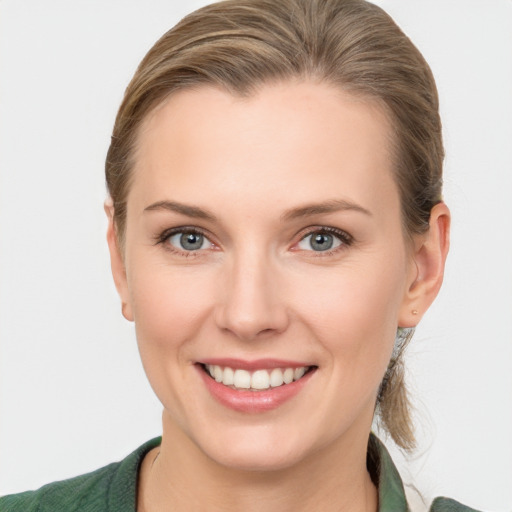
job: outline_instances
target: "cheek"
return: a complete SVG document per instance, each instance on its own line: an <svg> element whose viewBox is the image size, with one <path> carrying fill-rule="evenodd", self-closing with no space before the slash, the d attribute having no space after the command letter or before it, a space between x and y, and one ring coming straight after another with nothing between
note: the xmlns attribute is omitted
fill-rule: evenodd
<svg viewBox="0 0 512 512"><path fill-rule="evenodd" d="M187 340L193 339L199 322L201 302L206 299L197 280L179 268L172 267L159 257L157 252L142 246L140 248L133 244L127 273L131 304L135 325L137 342L143 365L151 384L155 387L155 380L165 379L170 367L182 368L189 358L184 349Z"/></svg>
<svg viewBox="0 0 512 512"><path fill-rule="evenodd" d="M200 338L199 331L205 326L205 316L212 301L208 280L175 268L171 269L153 262L148 265L140 265L130 276L130 289L138 347L144 369L151 386L166 410L171 411L177 422L185 413L187 404L193 397L189 396L189 390L193 389L194 382L190 382L193 372L188 371L194 361L193 354L197 356L196 341Z"/></svg>
<svg viewBox="0 0 512 512"><path fill-rule="evenodd" d="M385 371L393 347L398 321L398 316L405 288L405 263L399 261L389 265L382 264L377 258L373 263L359 266L353 265L331 270L330 275L316 275L314 286L307 287L318 291L309 297L304 296L301 305L304 320L316 334L336 361L349 364L354 368L368 369L372 367Z"/></svg>
<svg viewBox="0 0 512 512"><path fill-rule="evenodd" d="M139 343L160 346L160 349L171 348L178 346L185 341L192 338L207 310L212 301L210 280L205 276L198 275L194 272L185 272L179 268L170 268L162 265L154 264L139 267L140 271L130 276L130 288L133 312Z"/></svg>

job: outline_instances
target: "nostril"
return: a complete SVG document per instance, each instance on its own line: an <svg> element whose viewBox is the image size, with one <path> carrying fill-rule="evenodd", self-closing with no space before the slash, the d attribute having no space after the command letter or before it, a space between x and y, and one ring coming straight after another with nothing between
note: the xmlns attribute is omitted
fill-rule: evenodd
<svg viewBox="0 0 512 512"><path fill-rule="evenodd" d="M242 340L253 340L283 332L287 327L289 320L287 310L279 291L274 284L270 283L268 265L259 260L255 265L240 264L231 272L225 284L219 291L219 300L216 305L215 318L218 327L225 332L229 332Z"/></svg>

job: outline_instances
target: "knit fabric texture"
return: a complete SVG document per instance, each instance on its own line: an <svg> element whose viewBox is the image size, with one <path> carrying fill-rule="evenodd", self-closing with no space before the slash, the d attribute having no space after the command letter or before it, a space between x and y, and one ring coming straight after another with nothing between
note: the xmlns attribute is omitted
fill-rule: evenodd
<svg viewBox="0 0 512 512"><path fill-rule="evenodd" d="M147 453L161 443L161 438L155 438L141 446L122 461L110 464L91 473L46 485L37 490L0 497L0 512L136 512L138 475L141 463ZM379 512L410 512L405 495L403 484L398 472L385 446L372 433L368 448L368 467L374 481L378 485ZM435 498L429 512L478 512L451 499L445 498Z"/></svg>

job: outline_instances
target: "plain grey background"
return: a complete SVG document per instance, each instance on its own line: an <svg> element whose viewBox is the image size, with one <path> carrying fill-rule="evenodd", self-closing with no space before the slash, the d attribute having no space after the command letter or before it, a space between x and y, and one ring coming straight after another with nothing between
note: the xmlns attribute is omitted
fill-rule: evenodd
<svg viewBox="0 0 512 512"><path fill-rule="evenodd" d="M91 470L125 456L145 440L160 434L160 406L148 385L138 357L133 328L120 314L120 305L111 280L105 235L103 165L114 117L124 89L141 58L158 37L186 13L208 2L159 0L1 0L0 11L0 494L20 491ZM408 356L409 378L417 410L419 450L411 460L395 453L406 481L413 481L426 498L444 493L482 510L512 511L512 1L504 0L380 0L381 4L420 48L431 65L439 86L446 141L445 198L453 213L452 244L443 291L418 330Z"/></svg>

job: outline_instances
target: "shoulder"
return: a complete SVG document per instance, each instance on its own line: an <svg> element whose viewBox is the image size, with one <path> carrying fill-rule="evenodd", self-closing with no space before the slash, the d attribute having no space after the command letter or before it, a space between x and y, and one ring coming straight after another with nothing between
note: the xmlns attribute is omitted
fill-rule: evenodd
<svg viewBox="0 0 512 512"><path fill-rule="evenodd" d="M478 512L477 510L466 506L452 499L443 497L437 497L433 502L430 509L430 512Z"/></svg>
<svg viewBox="0 0 512 512"><path fill-rule="evenodd" d="M160 437L145 443L122 461L110 464L95 471L69 479L48 484L37 490L4 496L0 500L0 512L76 512L126 511L135 510L135 500L138 471L145 454L160 443Z"/></svg>
<svg viewBox="0 0 512 512"><path fill-rule="evenodd" d="M417 511L442 512L479 512L474 509L461 504L455 500L443 497L435 498L429 510L424 500L419 493L413 494L407 493L397 469L393 462L389 453L383 443L372 433L369 440L367 465L373 481L377 484L379 496L379 512L413 512Z"/></svg>
<svg viewBox="0 0 512 512"><path fill-rule="evenodd" d="M69 511L82 510L105 510L106 491L110 486L111 481L120 463L114 463L90 473L73 478L45 485L39 489L6 496L0 499L0 512L7 512L56 511L63 510Z"/></svg>

